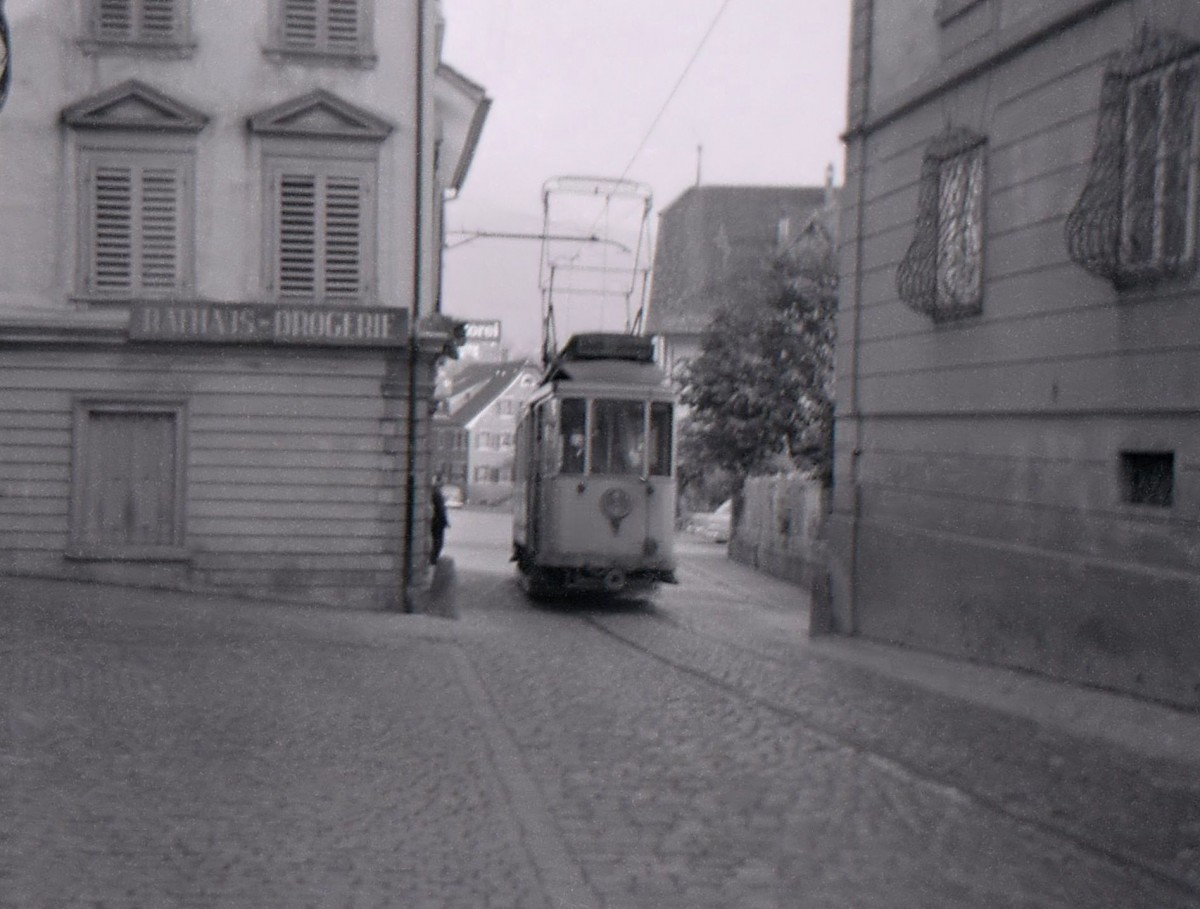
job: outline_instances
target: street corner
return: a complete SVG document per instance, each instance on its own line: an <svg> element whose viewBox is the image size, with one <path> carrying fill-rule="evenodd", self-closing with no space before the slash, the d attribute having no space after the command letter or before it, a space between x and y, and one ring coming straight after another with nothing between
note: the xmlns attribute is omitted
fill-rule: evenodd
<svg viewBox="0 0 1200 909"><path fill-rule="evenodd" d="M458 583L457 567L454 558L443 556L434 565L426 585L410 592L409 597L410 607L414 613L437 618L454 619L460 618L457 601Z"/></svg>

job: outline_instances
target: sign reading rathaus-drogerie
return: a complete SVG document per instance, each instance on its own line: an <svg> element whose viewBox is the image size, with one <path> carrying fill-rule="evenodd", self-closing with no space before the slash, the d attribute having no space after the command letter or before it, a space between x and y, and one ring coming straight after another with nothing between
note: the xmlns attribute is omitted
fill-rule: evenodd
<svg viewBox="0 0 1200 909"><path fill-rule="evenodd" d="M391 347L407 342L408 310L341 306L302 306L190 302L186 303L135 303L130 312L129 335L132 340L212 343L370 347Z"/></svg>

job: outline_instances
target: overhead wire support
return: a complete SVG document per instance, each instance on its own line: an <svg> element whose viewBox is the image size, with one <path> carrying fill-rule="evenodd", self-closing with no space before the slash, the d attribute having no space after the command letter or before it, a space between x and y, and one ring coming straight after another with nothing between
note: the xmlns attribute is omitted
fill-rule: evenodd
<svg viewBox="0 0 1200 909"><path fill-rule="evenodd" d="M457 242L443 244L446 250L455 249L479 239L502 239L525 240L558 240L585 243L595 243L613 246L626 253L633 252L628 246L613 239L601 237L595 234L586 235L562 234L548 235L543 233L498 231L451 231L446 235L464 237Z"/></svg>
<svg viewBox="0 0 1200 909"><path fill-rule="evenodd" d="M543 209L544 217L539 286L542 296L543 358L549 360L557 351L557 318L562 298L576 296L601 300L619 297L624 300L624 329L627 333L642 321L631 314L631 301L640 279L643 285L643 306L645 294L648 222L652 206L652 189L647 185L623 178L568 175L548 179L543 186ZM602 205L600 215L590 229L573 236L557 227L582 217L579 207L588 208L597 204ZM577 241L579 236L598 239L604 249L589 256L585 245ZM593 320L606 321L603 302L585 312ZM613 239L614 221L624 230L626 243ZM567 316L578 316L579 312L568 312ZM635 240L633 222L637 222ZM619 277L619 286L611 279ZM600 326L588 325L590 331Z"/></svg>

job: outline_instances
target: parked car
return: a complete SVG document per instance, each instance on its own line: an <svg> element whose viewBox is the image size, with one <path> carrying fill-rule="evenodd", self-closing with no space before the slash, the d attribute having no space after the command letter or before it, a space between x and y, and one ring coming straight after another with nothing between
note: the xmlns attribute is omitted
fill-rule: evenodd
<svg viewBox="0 0 1200 909"><path fill-rule="evenodd" d="M732 500L727 500L709 513L697 513L692 515L688 524L688 529L694 534L712 542L725 543L730 539L732 523Z"/></svg>

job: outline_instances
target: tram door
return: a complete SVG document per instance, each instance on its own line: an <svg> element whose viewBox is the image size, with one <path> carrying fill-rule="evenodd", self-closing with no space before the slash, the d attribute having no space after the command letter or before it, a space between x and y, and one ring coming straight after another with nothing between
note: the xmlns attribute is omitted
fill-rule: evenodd
<svg viewBox="0 0 1200 909"><path fill-rule="evenodd" d="M530 439L526 464L527 476L527 493L525 497L525 518L526 546L530 552L538 552L541 535L539 531L540 523L539 515L543 496L543 481L541 440L544 436L544 405L539 404L530 415L529 425L527 429Z"/></svg>
<svg viewBox="0 0 1200 909"><path fill-rule="evenodd" d="M555 472L557 456L557 401L550 399L537 404L531 416L530 431L533 443L530 447L531 454L528 462L529 480L529 490L526 499L526 521L529 550L541 553L545 541L548 497L547 485Z"/></svg>

